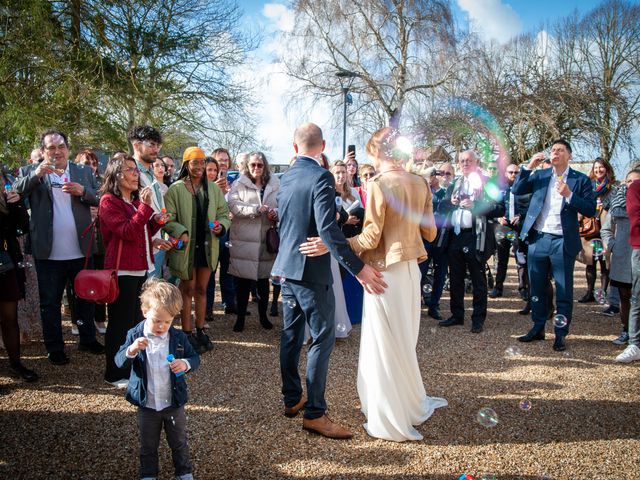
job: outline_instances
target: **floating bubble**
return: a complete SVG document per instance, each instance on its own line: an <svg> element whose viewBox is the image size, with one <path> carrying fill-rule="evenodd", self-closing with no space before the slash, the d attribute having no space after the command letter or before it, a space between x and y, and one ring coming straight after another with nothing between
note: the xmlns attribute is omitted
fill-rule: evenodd
<svg viewBox="0 0 640 480"><path fill-rule="evenodd" d="M293 299L290 299L286 301L287 308L288 307L292 309L296 307L297 306L297 302Z"/></svg>
<svg viewBox="0 0 640 480"><path fill-rule="evenodd" d="M286 278L282 275L280 275L272 273L270 277L271 283L274 285L282 285L286 282Z"/></svg>
<svg viewBox="0 0 640 480"><path fill-rule="evenodd" d="M554 326L557 328L563 328L567 326L568 321L566 316L562 314L556 314L554 318Z"/></svg>
<svg viewBox="0 0 640 480"><path fill-rule="evenodd" d="M226 243L225 241L225 247L228 248L232 248L233 245L231 241L227 241Z"/></svg>
<svg viewBox="0 0 640 480"><path fill-rule="evenodd" d="M498 417L496 413L492 408L488 407L484 407L479 410L476 416L476 420L483 426L487 428L492 428L496 426L499 422Z"/></svg>
<svg viewBox="0 0 640 480"><path fill-rule="evenodd" d="M209 243L208 241L205 241L204 244L205 247L208 247Z"/></svg>
<svg viewBox="0 0 640 480"><path fill-rule="evenodd" d="M434 334L436 333L437 329L434 327L433 326L430 330L431 333Z"/></svg>
<svg viewBox="0 0 640 480"><path fill-rule="evenodd" d="M597 303L603 306L606 302L606 293L602 288L598 288L594 293L595 298Z"/></svg>
<svg viewBox="0 0 640 480"><path fill-rule="evenodd" d="M20 229L16 229L16 232L17 236L20 236L24 234L24 232Z"/></svg>
<svg viewBox="0 0 640 480"><path fill-rule="evenodd" d="M534 303L539 301L539 298L536 296L532 296L531 298L531 302L535 302Z"/></svg>
<svg viewBox="0 0 640 480"><path fill-rule="evenodd" d="M336 326L336 331L339 333L345 333L347 329L346 325L343 323L338 323Z"/></svg>
<svg viewBox="0 0 640 480"><path fill-rule="evenodd" d="M522 411L523 410L527 411L531 409L531 403L528 399L524 399L519 402L519 407Z"/></svg>
<svg viewBox="0 0 640 480"><path fill-rule="evenodd" d="M593 251L593 255L596 259L602 256L604 252L604 249L602 241L598 239L593 239L590 244Z"/></svg>
<svg viewBox="0 0 640 480"><path fill-rule="evenodd" d="M497 240L501 240L505 238L505 233L502 231L497 231L495 234L495 236Z"/></svg>
<svg viewBox="0 0 640 480"><path fill-rule="evenodd" d="M337 209L339 210L341 209L343 205L343 201L342 198L338 196L338 197L335 198L335 204Z"/></svg>
<svg viewBox="0 0 640 480"><path fill-rule="evenodd" d="M463 253L467 253L469 252L469 248L467 247L463 247Z"/></svg>
<svg viewBox="0 0 640 480"><path fill-rule="evenodd" d="M492 181L486 183L485 190L485 192L491 199L495 201L499 201L500 200L502 196L502 192L499 186L495 183Z"/></svg>
<svg viewBox="0 0 640 480"><path fill-rule="evenodd" d="M432 285L428 283L424 283L426 284L422 287L422 290L424 294L428 294L432 292Z"/></svg>
<svg viewBox="0 0 640 480"><path fill-rule="evenodd" d="M33 267L33 264L27 261L21 261L23 262L18 262L18 267L24 269Z"/></svg>
<svg viewBox="0 0 640 480"><path fill-rule="evenodd" d="M513 230L510 230L505 234L505 238L510 241L514 241L517 237L517 233Z"/></svg>
<svg viewBox="0 0 640 480"><path fill-rule="evenodd" d="M76 323L77 323L77 326L82 326L84 323L82 319L78 319Z"/></svg>
<svg viewBox="0 0 640 480"><path fill-rule="evenodd" d="M509 346L505 351L505 355L508 357L513 357L521 355L521 351L519 347L517 346Z"/></svg>

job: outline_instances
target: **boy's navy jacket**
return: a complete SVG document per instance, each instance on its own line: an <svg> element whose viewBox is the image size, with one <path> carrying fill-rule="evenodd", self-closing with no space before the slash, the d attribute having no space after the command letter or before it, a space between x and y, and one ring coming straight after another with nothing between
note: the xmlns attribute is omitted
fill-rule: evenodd
<svg viewBox="0 0 640 480"><path fill-rule="evenodd" d="M126 339L115 357L115 363L121 368L132 367L125 399L136 406L145 407L147 398L147 373L146 368L147 356L145 350L140 350L134 358L127 358L126 353L127 348L138 338L144 336L144 320L128 331ZM174 355L175 359L186 359L191 367L190 372L196 369L200 362L199 356L189 342L186 334L171 326L168 332L169 338L169 353ZM184 405L187 401L187 386L184 375L177 377L173 373L171 377L172 389L172 407L178 407Z"/></svg>

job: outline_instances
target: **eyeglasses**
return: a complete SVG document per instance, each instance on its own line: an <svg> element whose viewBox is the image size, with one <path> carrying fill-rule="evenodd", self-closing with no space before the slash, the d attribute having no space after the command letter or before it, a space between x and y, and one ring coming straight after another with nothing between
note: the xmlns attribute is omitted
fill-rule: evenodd
<svg viewBox="0 0 640 480"><path fill-rule="evenodd" d="M513 171L507 171L506 173L510 175L515 175L519 173L519 171L517 170Z"/></svg>
<svg viewBox="0 0 640 480"><path fill-rule="evenodd" d="M162 145L162 143L155 142L155 141L146 140L142 142L140 142L144 145L149 148L156 149L160 149Z"/></svg>
<svg viewBox="0 0 640 480"><path fill-rule="evenodd" d="M443 172L443 175L449 177L451 177L453 174L450 172Z"/></svg>
<svg viewBox="0 0 640 480"><path fill-rule="evenodd" d="M459 161L460 164L471 164L475 163L475 159L471 158L460 158Z"/></svg>
<svg viewBox="0 0 640 480"><path fill-rule="evenodd" d="M375 172L369 172L367 173L363 173L362 176L364 178L369 178L375 176Z"/></svg>
<svg viewBox="0 0 640 480"><path fill-rule="evenodd" d="M250 163L249 166L250 168L261 169L264 167L264 164L260 163Z"/></svg>

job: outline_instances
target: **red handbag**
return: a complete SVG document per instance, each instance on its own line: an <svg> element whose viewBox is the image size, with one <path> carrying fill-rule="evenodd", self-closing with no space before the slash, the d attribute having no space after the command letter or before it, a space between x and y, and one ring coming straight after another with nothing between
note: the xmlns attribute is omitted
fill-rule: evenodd
<svg viewBox="0 0 640 480"><path fill-rule="evenodd" d="M84 269L77 274L74 281L74 288L76 296L84 300L102 304L107 304L112 303L117 299L119 294L118 279L118 271L122 248L122 239L120 239L115 269L93 270L87 268L93 239L93 229L95 226L95 220L83 233L83 237L90 228L92 235L85 261Z"/></svg>

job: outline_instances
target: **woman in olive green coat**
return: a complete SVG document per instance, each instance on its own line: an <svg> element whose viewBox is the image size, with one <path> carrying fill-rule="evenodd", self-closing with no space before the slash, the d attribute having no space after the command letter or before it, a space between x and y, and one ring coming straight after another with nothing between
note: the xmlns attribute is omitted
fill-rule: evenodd
<svg viewBox="0 0 640 480"><path fill-rule="evenodd" d="M190 342L200 354L214 347L204 332L206 302L206 289L212 270L217 266L219 246L219 239L227 230L230 224L228 207L223 194L216 184L207 181L205 170L205 152L197 147L188 147L183 154L183 164L177 181L173 183L164 197L168 219L164 230L173 238L174 248L168 252L168 266L172 275L180 279L180 289L183 297L182 320L182 329L189 336ZM191 306L192 298L195 302L196 332L192 333Z"/></svg>

